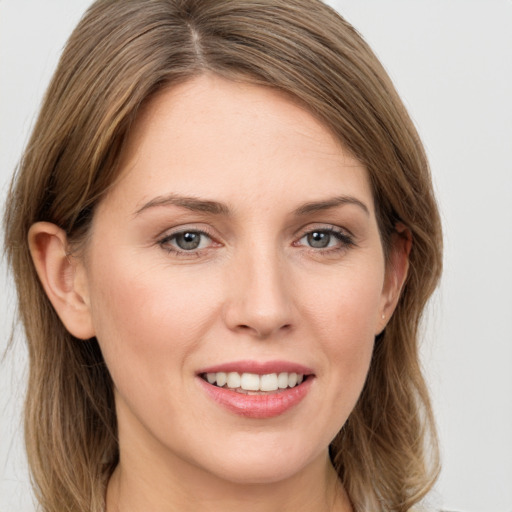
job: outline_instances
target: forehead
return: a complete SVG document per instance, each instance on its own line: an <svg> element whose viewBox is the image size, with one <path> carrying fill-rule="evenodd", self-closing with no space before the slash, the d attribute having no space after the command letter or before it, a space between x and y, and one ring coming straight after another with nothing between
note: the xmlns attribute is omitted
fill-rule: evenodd
<svg viewBox="0 0 512 512"><path fill-rule="evenodd" d="M127 140L121 162L121 179L113 190L119 189L141 205L156 194L175 193L216 198L236 203L240 198L257 197L262 203L287 199L300 201L317 200L319 196L356 193L369 200L371 193L366 169L347 151L326 126L288 96L272 88L231 81L212 75L204 75L160 92L145 107L137 119Z"/></svg>

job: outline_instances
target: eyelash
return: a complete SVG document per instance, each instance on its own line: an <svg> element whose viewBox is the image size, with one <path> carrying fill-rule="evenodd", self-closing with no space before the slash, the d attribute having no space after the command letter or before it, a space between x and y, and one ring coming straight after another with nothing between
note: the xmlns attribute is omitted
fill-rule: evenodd
<svg viewBox="0 0 512 512"><path fill-rule="evenodd" d="M165 236L157 242L158 244L170 254L177 256L181 256L185 257L190 256L199 256L204 250L208 250L209 247L205 248L201 248L193 250L185 250L169 244L179 236L189 234L199 235L207 238L214 242L214 237L205 230L199 229L190 229L183 229Z"/></svg>
<svg viewBox="0 0 512 512"><path fill-rule="evenodd" d="M344 251L356 245L353 236L340 229L330 226L332 227L323 227L311 229L303 233L299 239L292 245L297 246L301 240L315 233L326 234L336 239L340 244L334 247L316 248L308 246L308 250L312 251L316 254L325 255L330 255L339 253L340 251Z"/></svg>
<svg viewBox="0 0 512 512"><path fill-rule="evenodd" d="M293 242L292 246L297 247L302 246L299 241L315 233L326 234L335 238L341 243L334 247L317 248L309 246L307 250L311 251L318 255L330 255L344 251L356 245L354 241L353 236L341 230L334 227L323 227L313 229L303 232L297 241ZM170 243L181 235L192 234L208 238L212 243L216 243L213 236L205 230L197 229L184 229L165 236L158 241L158 244L170 254L181 257L193 256L198 257L205 251L211 247L205 247L192 250L187 250L179 248Z"/></svg>

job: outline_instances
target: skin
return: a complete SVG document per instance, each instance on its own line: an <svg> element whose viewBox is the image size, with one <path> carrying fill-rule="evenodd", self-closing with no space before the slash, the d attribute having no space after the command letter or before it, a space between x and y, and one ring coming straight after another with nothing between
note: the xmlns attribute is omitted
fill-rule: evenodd
<svg viewBox="0 0 512 512"><path fill-rule="evenodd" d="M37 223L31 229L29 242L36 267L49 297L68 330L81 339L97 337L114 382L121 460L110 482L107 495L107 512L158 511L351 511L350 503L328 459L328 446L353 409L366 378L376 334L380 333L394 308L407 271L408 244L396 238L386 267L367 172L318 120L287 97L269 88L230 82L208 74L162 92L149 103L136 122L122 158L120 178L98 206L84 253L80 257L68 258L66 234L50 223ZM221 407L202 391L196 372L207 366L238 360L289 361L313 368L314 378L307 396L296 406L275 418L259 419L243 417ZM221 211L199 211L175 204L177 196L222 203ZM176 233L205 231L198 250L180 250ZM310 233L317 231L328 241L327 247L312 246ZM326 203L342 196L345 200L328 208ZM318 202L316 209L303 207Z"/></svg>

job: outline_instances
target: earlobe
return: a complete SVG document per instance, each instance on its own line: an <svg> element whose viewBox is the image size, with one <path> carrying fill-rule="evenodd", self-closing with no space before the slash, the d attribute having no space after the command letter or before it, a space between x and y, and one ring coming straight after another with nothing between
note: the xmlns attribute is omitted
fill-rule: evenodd
<svg viewBox="0 0 512 512"><path fill-rule="evenodd" d="M410 231L405 225L398 223L395 228L395 232L392 234L391 241L386 269L386 274L382 297L382 303L379 322L379 333L383 330L387 324L393 313L400 297L403 286L407 278L409 266L409 256L412 245L412 236Z"/></svg>
<svg viewBox="0 0 512 512"><path fill-rule="evenodd" d="M59 317L68 331L74 336L81 339L88 339L95 336L90 309L83 264L68 254L68 240L65 232L54 224L46 222L37 222L30 227L28 238L29 248L38 276L47 295Z"/></svg>

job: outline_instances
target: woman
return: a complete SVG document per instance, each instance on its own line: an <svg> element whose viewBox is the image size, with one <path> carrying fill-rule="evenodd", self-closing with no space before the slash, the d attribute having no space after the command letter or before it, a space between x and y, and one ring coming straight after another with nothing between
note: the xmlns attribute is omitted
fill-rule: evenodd
<svg viewBox="0 0 512 512"><path fill-rule="evenodd" d="M5 218L7 250L18 288L20 312L29 343L30 377L26 410L26 443L38 499L44 511L217 510L289 510L318 511L409 510L431 489L439 468L431 407L418 361L417 330L422 311L439 278L441 263L441 231L427 164L419 138L386 73L356 31L323 3L309 0L287 1L100 0L92 6L68 41L11 190Z"/></svg>

